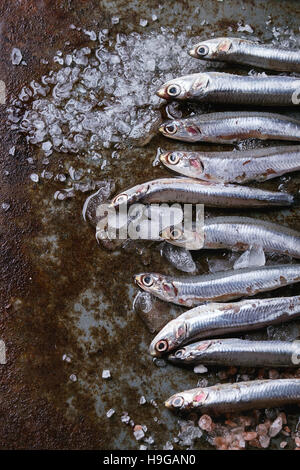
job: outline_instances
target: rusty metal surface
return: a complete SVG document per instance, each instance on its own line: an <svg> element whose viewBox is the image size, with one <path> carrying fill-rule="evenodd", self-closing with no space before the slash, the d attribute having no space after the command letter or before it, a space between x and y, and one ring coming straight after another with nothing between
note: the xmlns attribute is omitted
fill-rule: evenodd
<svg viewBox="0 0 300 470"><path fill-rule="evenodd" d="M131 428L120 422L121 413L126 410L136 424L145 424L155 439L155 447L160 448L177 433L177 418L163 408L164 399L179 390L196 386L198 378L194 373L170 367L157 368L147 353L151 335L131 307L135 291L132 282L132 275L150 265L153 271L171 272L171 268L153 251L140 254L119 251L112 253L99 248L95 242L93 229L82 222L81 211L85 194L62 203L53 200L54 183L34 186L28 177L34 168L28 166L27 157L37 157L36 168L40 170L38 149L28 145L24 137L8 129L4 105L0 105L0 161L1 179L0 202L10 202L10 211L0 211L1 229L1 281L0 286L1 298L0 337L6 342L8 363L0 367L1 407L0 448L69 449L122 449L138 447ZM5 81L9 98L16 95L22 86L41 76L50 67L39 62L43 58L50 59L57 49L70 50L90 43L77 31L68 29L71 22L97 31L108 24L112 15L117 13L124 19L116 29L122 31L140 30L137 17L149 17L149 11L158 9L159 2L66 0L62 1L1 1L0 10L1 80ZM277 25L298 29L300 14L298 1L246 1L224 0L224 2L184 1L165 2L158 21L151 28L174 27L183 29L191 25L191 34L199 35L199 20L206 18L211 24L208 29L219 35L225 34L227 27L240 21L251 24L259 37L268 40L264 22L270 14ZM163 169L151 165L157 147L174 148L180 146L157 136L145 147L126 151L111 173L99 172L98 179L113 178L118 188L129 185L166 174ZM300 230L299 214L295 211L283 211L277 220ZM22 49L27 66L13 67L10 59L11 49L16 46ZM70 161L76 168L76 156L64 155L51 160L51 170L58 172L60 162ZM150 404L138 405L141 395L158 402L158 408ZM113 378L106 381L101 378L102 369L110 369ZM299 181L296 177L285 186L294 193ZM206 268L206 253L198 254L199 266ZM298 294L298 287L291 287L281 292L288 295ZM116 414L108 420L105 412L114 407ZM292 409L290 422L295 423L298 414ZM12 145L17 146L14 158L8 152ZM278 182L270 182L264 187L276 189ZM201 7L197 16L193 14L196 4ZM207 448L207 444L202 440L196 447ZM71 362L61 360L65 353L71 358ZM212 373L210 379L212 384L218 378ZM77 382L70 380L71 373L77 376ZM269 217L274 219L278 214L273 212Z"/></svg>

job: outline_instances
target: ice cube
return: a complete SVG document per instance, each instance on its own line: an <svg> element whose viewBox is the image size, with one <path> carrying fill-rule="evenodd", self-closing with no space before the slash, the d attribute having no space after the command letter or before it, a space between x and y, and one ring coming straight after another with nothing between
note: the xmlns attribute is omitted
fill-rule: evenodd
<svg viewBox="0 0 300 470"><path fill-rule="evenodd" d="M136 429L134 432L134 436L137 441L138 441L144 438L145 434L143 430L144 429Z"/></svg>
<svg viewBox="0 0 300 470"><path fill-rule="evenodd" d="M251 246L248 250L243 253L235 262L233 267L235 268L233 269L240 269L253 266L264 266L266 261L264 252L261 246Z"/></svg>
<svg viewBox="0 0 300 470"><path fill-rule="evenodd" d="M11 61L13 65L19 65L22 61L22 54L19 48L13 48L11 54Z"/></svg>
<svg viewBox="0 0 300 470"><path fill-rule="evenodd" d="M45 141L47 142L43 142L42 147L42 149L46 152L50 150L51 150L52 146L52 145L51 141Z"/></svg>
<svg viewBox="0 0 300 470"><path fill-rule="evenodd" d="M30 179L34 182L38 182L39 180L39 175L34 173L33 172L30 176Z"/></svg>
<svg viewBox="0 0 300 470"><path fill-rule="evenodd" d="M142 405L146 404L146 398L143 396L142 395L139 401L139 404Z"/></svg>
<svg viewBox="0 0 300 470"><path fill-rule="evenodd" d="M62 359L62 360L66 362L71 363L71 359L67 354L63 354Z"/></svg>
<svg viewBox="0 0 300 470"><path fill-rule="evenodd" d="M9 210L10 206L10 204L5 202L4 201L1 205L2 208L5 212Z"/></svg>
<svg viewBox="0 0 300 470"><path fill-rule="evenodd" d="M167 441L163 447L163 450L173 450L174 448L171 442L169 441Z"/></svg>
<svg viewBox="0 0 300 470"><path fill-rule="evenodd" d="M124 412L121 417L121 422L126 423L124 424L128 424L130 421L130 417L127 412Z"/></svg>
<svg viewBox="0 0 300 470"><path fill-rule="evenodd" d="M112 408L108 410L106 414L107 417L110 418L115 414L115 410Z"/></svg>
<svg viewBox="0 0 300 470"><path fill-rule="evenodd" d="M90 31L86 30L83 29L83 32L91 39L89 40L95 41L97 40L97 36L95 32L94 31Z"/></svg>
<svg viewBox="0 0 300 470"><path fill-rule="evenodd" d="M252 27L250 25L246 24L244 26L241 24L240 23L237 29L238 32L244 32L253 33L254 31Z"/></svg>
<svg viewBox="0 0 300 470"><path fill-rule="evenodd" d="M206 368L204 365L198 365L196 366L195 366L193 370L194 370L194 372L198 374L202 374L208 372L207 366Z"/></svg>
<svg viewBox="0 0 300 470"><path fill-rule="evenodd" d="M148 25L148 21L145 19L140 19L140 26L145 27Z"/></svg>
<svg viewBox="0 0 300 470"><path fill-rule="evenodd" d="M103 370L102 373L102 377L103 379L107 379L111 378L111 375L110 370L106 369L107 370Z"/></svg>

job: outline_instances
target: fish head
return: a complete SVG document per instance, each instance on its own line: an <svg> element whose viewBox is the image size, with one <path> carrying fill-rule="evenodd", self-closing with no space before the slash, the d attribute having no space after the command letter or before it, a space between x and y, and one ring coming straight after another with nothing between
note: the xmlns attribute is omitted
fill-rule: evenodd
<svg viewBox="0 0 300 470"><path fill-rule="evenodd" d="M190 351L186 348L188 347L183 347L179 349L178 349L174 352L168 355L168 361L172 362L173 363L179 364L183 363L187 363L191 361L191 356Z"/></svg>
<svg viewBox="0 0 300 470"><path fill-rule="evenodd" d="M169 409L176 411L187 411L195 407L199 408L205 401L208 395L207 391L204 389L194 389L185 391L172 395L165 403L165 406Z"/></svg>
<svg viewBox="0 0 300 470"><path fill-rule="evenodd" d="M134 276L134 280L136 284L144 290L163 300L171 302L177 300L177 290L170 278L166 276L156 273L142 273Z"/></svg>
<svg viewBox="0 0 300 470"><path fill-rule="evenodd" d="M195 230L180 226L170 226L163 229L160 234L160 237L169 243L184 248L188 250L197 250L202 248L203 244L203 236L200 231L198 232Z"/></svg>
<svg viewBox="0 0 300 470"><path fill-rule="evenodd" d="M173 99L180 100L186 100L205 93L209 80L208 75L203 73L193 74L177 78L170 80L162 85L156 92L158 96L164 99L169 100Z"/></svg>
<svg viewBox="0 0 300 470"><path fill-rule="evenodd" d="M183 343L187 337L188 333L188 327L186 323L183 318L178 317L177 319L172 320L168 323L162 329L155 337L150 344L149 351L152 356L160 356L166 354L175 349Z"/></svg>
<svg viewBox="0 0 300 470"><path fill-rule="evenodd" d="M139 201L140 200L147 194L149 188L148 184L140 184L118 194L111 200L110 205L114 208L121 207L125 207Z"/></svg>
<svg viewBox="0 0 300 470"><path fill-rule="evenodd" d="M202 59L218 60L219 59L221 60L222 56L226 55L232 46L232 40L228 38L214 38L208 40L202 41L198 43L189 51L189 55L195 58Z"/></svg>
<svg viewBox="0 0 300 470"><path fill-rule="evenodd" d="M177 350L168 356L168 361L175 363L180 364L182 363L189 364L193 363L196 358L199 359L205 350L206 351L211 345L213 341L202 341L198 343L187 345Z"/></svg>
<svg viewBox="0 0 300 470"><path fill-rule="evenodd" d="M164 152L160 154L160 160L163 165L170 169L186 176L197 177L201 177L204 171L204 165L201 160L200 156L195 153L191 152L170 151L168 152Z"/></svg>
<svg viewBox="0 0 300 470"><path fill-rule="evenodd" d="M159 131L165 136L173 139L186 141L191 142L195 142L201 140L201 132L199 128L190 120L185 119L183 120L174 120L168 121L160 126Z"/></svg>

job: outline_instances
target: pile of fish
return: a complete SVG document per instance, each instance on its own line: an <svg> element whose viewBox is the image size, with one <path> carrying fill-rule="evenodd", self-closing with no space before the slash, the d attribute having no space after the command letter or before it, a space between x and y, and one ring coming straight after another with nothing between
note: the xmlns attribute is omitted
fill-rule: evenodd
<svg viewBox="0 0 300 470"><path fill-rule="evenodd" d="M300 296L237 300L277 289L300 281L300 264L255 266L211 274L176 277L150 272L135 275L135 282L140 288L165 301L190 308L163 327L150 344L151 356L167 356L172 363L183 365L207 364L217 366L229 365L259 367L294 367L299 365L300 342L272 341L253 341L234 338L219 339L220 336L253 330L300 317ZM214 152L186 151L163 152L160 156L161 164L182 176L152 180L124 191L113 198L111 204L114 209L140 202L146 204L168 202L199 204L223 208L258 208L290 206L296 202L294 196L283 192L276 192L240 185L252 181L262 182L300 169L300 144L259 149ZM187 100L210 103L259 106L295 106L300 104L300 78L280 75L270 76L265 75L247 76L215 72L203 72L169 80L156 93L165 100ZM225 216L205 219L203 231L194 226L185 231L174 225L162 228L159 239L188 250L209 249L225 249L243 252L257 245L266 253L277 253L300 259L300 233L286 227L249 217ZM228 144L249 138L300 141L300 122L285 115L250 110L211 113L167 121L158 130L169 138L189 142L208 142ZM232 383L184 391L174 395L164 404L172 410L192 410L215 413L273 406L291 403L300 403L300 379L277 379ZM237 38L216 38L199 43L190 51L190 55L201 60L230 62L284 72L300 72L300 51L280 49Z"/></svg>

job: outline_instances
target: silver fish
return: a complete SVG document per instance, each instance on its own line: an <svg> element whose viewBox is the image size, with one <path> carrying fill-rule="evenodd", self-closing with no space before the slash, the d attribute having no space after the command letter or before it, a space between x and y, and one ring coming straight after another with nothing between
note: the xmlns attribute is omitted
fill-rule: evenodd
<svg viewBox="0 0 300 470"><path fill-rule="evenodd" d="M253 138L264 140L270 139L281 140L300 141L300 121L284 115L252 111L246 112L231 112L233 111L197 115L190 117L168 121L160 126L159 131L164 135L173 139L190 142L211 142L229 144L242 140Z"/></svg>
<svg viewBox="0 0 300 470"><path fill-rule="evenodd" d="M300 404L300 379L291 379L263 380L258 380L225 384L220 384L204 388L197 388L177 393L169 398L165 403L166 408L178 411L196 411L202 414L207 413L212 413L216 414L246 410L251 409L257 409L275 407L279 407L288 404Z"/></svg>
<svg viewBox="0 0 300 470"><path fill-rule="evenodd" d="M260 182L275 178L288 173L300 170L300 145L290 146L270 147L252 150L221 152L170 151L161 153L159 159L168 168L184 176L207 181L229 183L244 183L252 181L258 181Z"/></svg>
<svg viewBox="0 0 300 470"><path fill-rule="evenodd" d="M157 95L163 99L190 100L200 102L223 103L233 105L239 105L284 106L299 105L300 101L294 98L300 93L300 78L286 76L245 76L216 72L205 72L203 73L197 73L176 78L168 81L157 91Z"/></svg>
<svg viewBox="0 0 300 470"><path fill-rule="evenodd" d="M246 251L252 246L261 246L265 253L270 253L274 252L288 255L295 258L300 258L300 233L292 229L260 219L234 216L219 217L205 218L204 223L203 230L197 231L196 224L191 229L174 226L164 228L160 234L161 238L174 245L185 248L189 250L210 249L227 249L235 251Z"/></svg>
<svg viewBox="0 0 300 470"><path fill-rule="evenodd" d="M190 178L181 177L183 178L162 178L146 182L133 187L117 195L112 199L111 203L115 208L125 204L129 205L137 202L146 203L151 203L174 202L196 204L205 204L212 207L256 207L279 206L291 205L294 201L293 196L289 194L281 192L276 192L236 185L201 181Z"/></svg>
<svg viewBox="0 0 300 470"><path fill-rule="evenodd" d="M249 65L266 69L281 71L296 72L300 72L300 50L283 49L270 45L258 44L252 41L238 38L227 38L221 37L202 41L195 45L188 53L193 57L204 60L221 61Z"/></svg>
<svg viewBox="0 0 300 470"><path fill-rule="evenodd" d="M167 323L155 337L151 343L149 351L152 356L157 356L168 353L171 351L189 343L205 338L209 338L227 334L235 333L263 328L270 325L290 321L300 316L300 296L285 297L262 299L250 299L232 303L222 303L224 304L212 303L196 307L183 313L176 318Z"/></svg>
<svg viewBox="0 0 300 470"><path fill-rule="evenodd" d="M168 276L156 273L145 273L134 275L135 282L144 290L163 300L188 307L192 307L202 303L215 301L222 302L243 297L247 297L255 295L261 292L271 291L280 287L296 283L300 281L300 265L288 265L265 266L250 268L246 268L197 276L181 277Z"/></svg>
<svg viewBox="0 0 300 470"><path fill-rule="evenodd" d="M235 338L225 339L214 339L201 341L185 346L168 356L168 360L176 364L185 365L193 365L202 364L214 366L218 365L225 366L264 367L299 367L300 359L300 342L276 341L252 341Z"/></svg>

